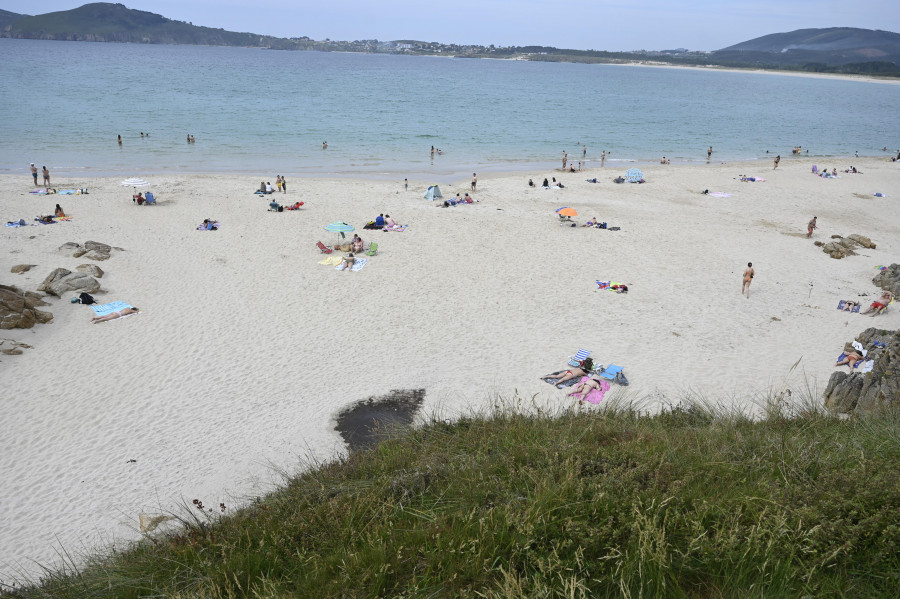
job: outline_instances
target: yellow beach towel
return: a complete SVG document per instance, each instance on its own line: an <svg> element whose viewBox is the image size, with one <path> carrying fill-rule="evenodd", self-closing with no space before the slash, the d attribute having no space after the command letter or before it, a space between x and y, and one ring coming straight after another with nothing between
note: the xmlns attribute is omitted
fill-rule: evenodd
<svg viewBox="0 0 900 599"><path fill-rule="evenodd" d="M319 264L333 266L340 264L343 260L342 256L330 256L318 262Z"/></svg>

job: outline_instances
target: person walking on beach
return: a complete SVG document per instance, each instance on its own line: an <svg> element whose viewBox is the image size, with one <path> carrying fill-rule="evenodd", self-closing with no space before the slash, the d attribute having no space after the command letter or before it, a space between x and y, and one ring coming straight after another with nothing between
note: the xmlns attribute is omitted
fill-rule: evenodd
<svg viewBox="0 0 900 599"><path fill-rule="evenodd" d="M37 175L37 169L34 163L31 163L30 166L32 176L33 178L35 188L36 187L38 186Z"/></svg>
<svg viewBox="0 0 900 599"><path fill-rule="evenodd" d="M808 231L807 238L811 238L814 229L817 229L817 217L815 216L809 221L808 226Z"/></svg>
<svg viewBox="0 0 900 599"><path fill-rule="evenodd" d="M777 155L774 160L774 165L773 170L777 169L778 166L780 162L780 155Z"/></svg>
<svg viewBox="0 0 900 599"><path fill-rule="evenodd" d="M471 191L474 192L476 191L477 183L477 177L476 173L473 173L471 184Z"/></svg>
<svg viewBox="0 0 900 599"><path fill-rule="evenodd" d="M286 178L282 176L281 178L281 182L282 192L285 193L286 193Z"/></svg>
<svg viewBox="0 0 900 599"><path fill-rule="evenodd" d="M752 267L752 263L748 262L747 268L745 270L743 274L742 295L746 294L746 296L749 300L749 292L750 284L755 274L755 272Z"/></svg>
<svg viewBox="0 0 900 599"><path fill-rule="evenodd" d="M564 150L563 152L562 163L562 169L565 170L567 163L567 154Z"/></svg>
<svg viewBox="0 0 900 599"><path fill-rule="evenodd" d="M46 166L43 166L42 169L43 178L44 186L46 187L50 187L50 176L49 171Z"/></svg>

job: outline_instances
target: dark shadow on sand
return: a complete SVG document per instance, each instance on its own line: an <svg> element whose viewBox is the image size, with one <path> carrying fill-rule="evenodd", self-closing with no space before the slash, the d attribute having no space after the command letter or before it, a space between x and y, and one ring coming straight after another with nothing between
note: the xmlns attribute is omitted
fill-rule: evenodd
<svg viewBox="0 0 900 599"><path fill-rule="evenodd" d="M398 430L410 427L424 399L426 389L416 389L412 390L393 390L385 396L371 397L338 414L336 429L348 445L351 452L374 447L382 440Z"/></svg>

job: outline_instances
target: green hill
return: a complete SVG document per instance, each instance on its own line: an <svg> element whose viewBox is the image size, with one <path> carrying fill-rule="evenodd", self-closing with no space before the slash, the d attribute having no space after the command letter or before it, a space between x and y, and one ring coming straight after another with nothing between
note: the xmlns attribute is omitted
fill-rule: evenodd
<svg viewBox="0 0 900 599"><path fill-rule="evenodd" d="M145 43L156 44L186 44L240 46L293 47L290 40L249 33L240 33L199 26L169 19L154 13L130 9L121 4L103 3L91 3L75 9L19 18L10 24L3 33L4 37L27 39Z"/></svg>
<svg viewBox="0 0 900 599"><path fill-rule="evenodd" d="M15 22L23 18L29 16L0 9L0 31Z"/></svg>
<svg viewBox="0 0 900 599"><path fill-rule="evenodd" d="M900 65L900 34L886 31L851 28L827 28L823 29L803 29L785 33L771 34L740 43L714 52L713 56L718 60L725 60L771 64L801 64L813 62L833 66L874 61L891 62Z"/></svg>

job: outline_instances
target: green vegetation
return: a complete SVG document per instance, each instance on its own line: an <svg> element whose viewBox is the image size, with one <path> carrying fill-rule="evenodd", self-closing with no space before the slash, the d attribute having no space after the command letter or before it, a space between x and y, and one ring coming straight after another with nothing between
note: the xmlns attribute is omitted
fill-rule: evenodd
<svg viewBox="0 0 900 599"><path fill-rule="evenodd" d="M90 560L86 567L47 574L39 587L15 590L11 596L92 598L367 597L894 597L900 581L900 430L898 413L844 422L812 409L787 417L775 408L762 420L693 405L644 416L632 407L608 405L599 413L575 408L550 415L523 401L499 402L493 413L449 424L438 421L387 440L376 448L314 469L288 481L284 488L226 516L195 502L179 533L147 539L129 550Z"/></svg>

